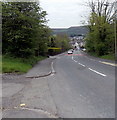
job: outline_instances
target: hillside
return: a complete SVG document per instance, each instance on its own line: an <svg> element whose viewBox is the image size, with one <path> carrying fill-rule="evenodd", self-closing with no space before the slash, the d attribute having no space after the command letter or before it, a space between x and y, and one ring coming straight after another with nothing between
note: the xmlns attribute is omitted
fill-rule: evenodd
<svg viewBox="0 0 117 120"><path fill-rule="evenodd" d="M88 28L85 26L74 26L76 27L65 28L61 29L57 28L59 29L56 28L52 29L54 35L55 34L67 34L69 36L79 35L84 34L85 36L88 32Z"/></svg>

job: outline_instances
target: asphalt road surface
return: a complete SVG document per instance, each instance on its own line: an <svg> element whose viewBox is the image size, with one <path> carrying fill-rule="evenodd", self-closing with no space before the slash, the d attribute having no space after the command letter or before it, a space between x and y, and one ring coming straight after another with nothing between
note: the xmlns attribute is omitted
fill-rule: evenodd
<svg viewBox="0 0 117 120"><path fill-rule="evenodd" d="M57 59L54 64L54 68L56 72L56 74L49 77L49 84L53 98L55 102L57 108L58 116L64 117L89 118L114 118L115 114L115 67L111 65L101 63L100 59L92 58L87 56L83 53L79 51L75 51L72 55L65 54Z"/></svg>
<svg viewBox="0 0 117 120"><path fill-rule="evenodd" d="M74 53L69 55L66 53L56 56L58 58L53 61L52 67L51 65L53 74L50 75L43 78L37 78L29 79L22 76L17 77L17 75L13 77L15 79L10 79L9 75L4 78L3 83L3 102L2 104L4 108L3 113L3 117L10 118L8 117L23 118L32 118L30 117L37 118L53 117L70 118L115 118L115 68L114 64L111 64L100 59L95 58L88 56L84 53L80 51L74 51ZM23 108L19 107L21 104L25 104Z"/></svg>

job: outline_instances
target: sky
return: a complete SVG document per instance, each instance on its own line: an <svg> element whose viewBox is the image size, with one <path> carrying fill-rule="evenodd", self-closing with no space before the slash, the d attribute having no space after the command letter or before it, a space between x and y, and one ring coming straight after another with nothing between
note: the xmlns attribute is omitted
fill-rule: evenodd
<svg viewBox="0 0 117 120"><path fill-rule="evenodd" d="M48 14L46 18L50 20L49 21L47 25L51 28L68 28L72 26L82 26L85 20L85 23L87 23L89 14L90 12L90 8L86 6L86 2L89 0L39 0L40 4L43 9L43 10L47 11L47 15Z"/></svg>

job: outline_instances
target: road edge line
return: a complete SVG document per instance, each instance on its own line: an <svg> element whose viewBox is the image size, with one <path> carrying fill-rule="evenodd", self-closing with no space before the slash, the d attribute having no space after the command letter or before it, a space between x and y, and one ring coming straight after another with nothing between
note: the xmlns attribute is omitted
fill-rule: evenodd
<svg viewBox="0 0 117 120"><path fill-rule="evenodd" d="M100 63L113 66L116 67L117 67L117 64L113 63L111 63L103 61L99 61Z"/></svg>

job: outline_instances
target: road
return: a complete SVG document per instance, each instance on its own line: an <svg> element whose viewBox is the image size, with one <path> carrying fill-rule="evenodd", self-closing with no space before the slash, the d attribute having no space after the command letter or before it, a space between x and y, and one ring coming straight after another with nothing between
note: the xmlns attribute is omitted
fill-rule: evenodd
<svg viewBox="0 0 117 120"><path fill-rule="evenodd" d="M3 101L4 113L3 117L14 117L18 118L31 117L37 118L42 117L42 118L46 117L50 117L73 118L115 118L115 69L114 64L110 64L100 59L95 58L88 56L84 53L80 51L75 51L73 54L69 55L66 53L57 56L53 63L51 67L52 67L53 74L45 77L39 78L27 79L15 76L13 81L8 77L3 81L4 85L3 86ZM22 103L26 103L23 109L18 107Z"/></svg>
<svg viewBox="0 0 117 120"><path fill-rule="evenodd" d="M73 55L68 55L66 54L62 56L55 61L54 66L56 73L55 75L51 76L50 75L49 82L50 88L55 102L58 110L58 115L62 117L70 117L83 118L81 117L88 118L92 118L98 117L96 118L103 117L114 117L115 109L115 67L113 66L101 63L99 59L93 58L93 59L87 56L81 52L79 51L75 51Z"/></svg>

